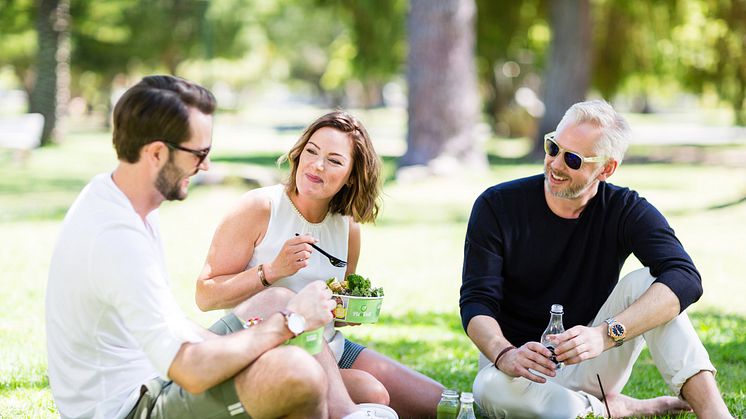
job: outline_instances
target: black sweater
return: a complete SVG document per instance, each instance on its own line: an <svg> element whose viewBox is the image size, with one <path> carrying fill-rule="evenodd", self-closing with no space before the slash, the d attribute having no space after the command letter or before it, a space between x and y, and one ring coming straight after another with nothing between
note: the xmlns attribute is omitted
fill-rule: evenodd
<svg viewBox="0 0 746 419"><path fill-rule="evenodd" d="M667 285L678 296L681 312L702 295L701 278L691 259L660 212L634 191L600 181L596 196L592 198L578 219L564 219L557 216L548 208L544 195L542 174L493 186L481 194L474 204L467 228L460 302L460 310L464 330L475 315L487 315L497 320L506 338L514 345L519 346L529 341L538 341L549 320L550 306L555 303L564 305L564 326L589 325L618 281L621 267L632 252L660 283Z"/></svg>

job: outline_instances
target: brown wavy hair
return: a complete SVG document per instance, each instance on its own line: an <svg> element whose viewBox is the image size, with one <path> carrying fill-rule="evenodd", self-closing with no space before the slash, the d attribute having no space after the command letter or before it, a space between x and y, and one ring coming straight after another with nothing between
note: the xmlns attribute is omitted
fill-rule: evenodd
<svg viewBox="0 0 746 419"><path fill-rule="evenodd" d="M301 153L313 134L321 128L329 127L347 134L352 141L352 158L353 164L348 183L331 199L329 211L352 217L354 221L361 223L374 222L378 214L380 206L380 181L381 163L365 128L359 120L345 111L335 111L322 116L307 127L299 139L287 154L280 157L278 163L289 162L290 172L286 185L286 190L297 194L297 186L295 181Z"/></svg>

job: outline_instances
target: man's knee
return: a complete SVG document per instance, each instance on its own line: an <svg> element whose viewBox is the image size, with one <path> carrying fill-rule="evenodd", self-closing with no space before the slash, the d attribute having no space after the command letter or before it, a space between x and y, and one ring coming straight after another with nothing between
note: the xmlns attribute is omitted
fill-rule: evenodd
<svg viewBox="0 0 746 419"><path fill-rule="evenodd" d="M272 368L279 379L278 385L285 388L292 388L294 392L311 396L317 396L318 390L327 388L326 374L320 364L307 352L299 347L291 346L283 346L272 351L275 356L272 361L273 365Z"/></svg>
<svg viewBox="0 0 746 419"><path fill-rule="evenodd" d="M583 416L592 409L590 400L581 394L563 387L550 381L546 383L536 383L521 377L517 378L510 377L491 366L480 371L474 383L474 395L482 411L489 417L522 417L565 418Z"/></svg>
<svg viewBox="0 0 746 419"><path fill-rule="evenodd" d="M473 389L475 398L478 404L487 412L489 416L502 417L507 414L508 408L523 404L530 405L530 403L522 403L522 395L526 393L527 388L530 382L524 379L515 379L507 375L493 367L487 367L480 371L475 379Z"/></svg>
<svg viewBox="0 0 746 419"><path fill-rule="evenodd" d="M293 346L281 346L265 353L255 361L254 366L270 372L272 375L265 376L263 385L285 393L285 398L288 403L300 405L315 405L326 398L327 381L325 372L317 361L303 349ZM244 391L256 391L252 383L248 382L248 369L238 374L236 378L239 392ZM293 390L285 392L286 389Z"/></svg>

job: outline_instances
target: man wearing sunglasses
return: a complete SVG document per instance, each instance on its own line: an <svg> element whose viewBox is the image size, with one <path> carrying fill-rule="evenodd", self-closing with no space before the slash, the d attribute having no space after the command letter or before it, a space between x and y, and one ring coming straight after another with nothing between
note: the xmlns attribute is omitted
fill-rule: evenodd
<svg viewBox="0 0 746 419"><path fill-rule="evenodd" d="M114 172L98 175L86 186L67 213L52 257L46 293L46 322L50 387L62 417L89 418L254 417L326 417L327 377L319 363L300 347L280 345L295 334L317 328L332 320L332 294L321 281L309 285L289 300L285 311L264 314L264 320L252 319L245 325L234 316L232 325L219 322L208 331L187 320L170 291L158 223L158 208L164 200L185 200L191 176L210 167L208 156L212 141L212 117L216 104L212 93L200 86L172 76L149 76L127 91L117 103L113 117L113 141L119 162ZM258 296L236 309L246 313L261 311L262 299Z"/></svg>
<svg viewBox="0 0 746 419"><path fill-rule="evenodd" d="M460 303L463 327L480 352L480 369L474 383L474 394L485 415L492 417L577 417L592 413L602 416L644 416L692 409L700 417L731 417L714 381L715 369L684 311L702 295L701 276L664 217L653 206L635 192L606 182L621 162L628 145L629 127L623 117L604 101L588 101L571 106L554 132L545 136L544 174L499 184L486 190L475 202L467 229ZM645 342L666 384L676 396L637 400L620 393ZM552 353L538 342L548 322L551 304L563 304L565 332L552 337L556 359L565 365L562 369L550 360ZM618 279L623 263L631 253L646 267Z"/></svg>

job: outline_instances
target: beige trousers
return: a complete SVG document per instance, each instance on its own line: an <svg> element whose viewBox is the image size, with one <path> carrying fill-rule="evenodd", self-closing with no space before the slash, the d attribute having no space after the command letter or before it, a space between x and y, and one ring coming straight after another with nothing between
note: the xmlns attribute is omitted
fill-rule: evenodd
<svg viewBox="0 0 746 419"><path fill-rule="evenodd" d="M596 375L600 376L605 393L620 393L630 376L635 362L641 353L644 343L648 345L653 361L673 394L679 395L685 381L702 370L716 371L685 312L669 322L628 341L621 346L610 349L591 360L562 368L554 378L549 377L545 384L532 382L522 377L514 378L506 375L487 362L478 372L473 388L475 398L482 411L487 417L506 418L573 418L591 413L604 417L606 413ZM641 296L655 280L650 274L648 269L644 268L630 273L621 279L604 304L590 326L596 326L627 308ZM485 358L480 355L480 365L484 364Z"/></svg>

